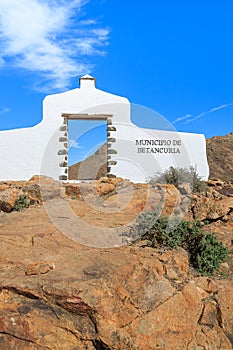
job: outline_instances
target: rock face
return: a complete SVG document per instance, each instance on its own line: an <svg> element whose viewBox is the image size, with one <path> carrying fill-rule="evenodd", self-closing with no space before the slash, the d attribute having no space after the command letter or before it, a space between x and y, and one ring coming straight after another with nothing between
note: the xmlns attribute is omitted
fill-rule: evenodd
<svg viewBox="0 0 233 350"><path fill-rule="evenodd" d="M174 349L211 349L228 350L232 348L231 340L233 336L232 325L232 281L216 281L203 277L191 277L188 272L188 258L186 252L181 249L161 254L151 249L126 248L107 250L88 249L79 246L62 237L58 232L51 232L51 225L44 225L43 234L34 236L34 243L29 245L31 232L19 232L14 236L9 229L9 234L14 240L14 253L9 256L4 249L1 265L0 321L0 339L1 349L11 350L16 349L117 349L121 350ZM34 262L37 270L40 259L47 262L47 266L54 264L55 268L44 274L28 274L28 262ZM12 248L12 243L4 239L5 248ZM19 258L20 251L25 253ZM17 245L21 240L21 248Z"/></svg>
<svg viewBox="0 0 233 350"><path fill-rule="evenodd" d="M209 192L192 195L182 187L181 192L171 185L150 186L143 184L132 184L128 180L103 178L89 184L85 183L77 185L67 184L61 187L50 179L42 178L34 178L26 183L0 183L0 195L17 189L32 201L33 205L21 212L0 212L0 231L1 235L0 256L0 349L5 350L38 350L42 349L75 350L185 350L233 350L233 275L232 260L228 261L224 274L218 274L213 278L200 276L189 265L187 252L181 248L174 250L158 250L141 246L126 246L107 248L96 248L81 245L69 238L60 231L41 203L56 203L63 197L75 214L88 224L93 236L97 227L116 227L122 231L142 209L151 210L160 205L161 213L169 215L181 215L188 220L198 219L206 223L206 228L209 232L217 231L219 237L232 250L232 233L233 225L231 185L220 182L209 181ZM62 208L56 215L69 225L70 218L65 216Z"/></svg>
<svg viewBox="0 0 233 350"><path fill-rule="evenodd" d="M233 133L223 136L218 136L207 139L206 144L207 142L207 157L210 170L210 178L215 178L220 179L224 181L233 181Z"/></svg>

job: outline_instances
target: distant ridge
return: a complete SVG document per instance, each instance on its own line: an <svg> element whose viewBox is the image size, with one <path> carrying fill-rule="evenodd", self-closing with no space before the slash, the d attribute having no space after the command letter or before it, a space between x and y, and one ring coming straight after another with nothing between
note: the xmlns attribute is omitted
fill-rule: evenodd
<svg viewBox="0 0 233 350"><path fill-rule="evenodd" d="M212 179L217 178L215 179L220 179L227 182L233 182L233 132L224 136L217 136L210 138L206 140L207 153L207 157L209 165L210 171L210 178Z"/></svg>
<svg viewBox="0 0 233 350"><path fill-rule="evenodd" d="M107 176L107 144L105 143L92 155L85 159L84 161L74 164L68 168L68 178L69 180L98 179L101 177L103 177Z"/></svg>

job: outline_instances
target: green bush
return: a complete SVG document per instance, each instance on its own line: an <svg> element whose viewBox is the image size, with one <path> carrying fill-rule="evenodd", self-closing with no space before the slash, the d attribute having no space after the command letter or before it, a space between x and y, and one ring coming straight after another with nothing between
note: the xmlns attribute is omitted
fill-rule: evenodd
<svg viewBox="0 0 233 350"><path fill-rule="evenodd" d="M185 221L179 222L175 220L169 220L165 217L158 217L157 212L142 213L138 218L137 223L131 230L131 237L137 240L147 240L150 244L151 247L162 247L172 249L179 246L187 250L189 254L190 264L195 268L203 275L211 275L215 270L219 268L221 262L226 261L229 253L227 248L217 238L214 234L208 234L201 230L202 225L200 222L196 221L192 223Z"/></svg>
<svg viewBox="0 0 233 350"><path fill-rule="evenodd" d="M203 237L202 241L200 243L199 250L196 256L196 265L198 269L199 272L205 275L213 274L214 270L215 270L219 268L221 262L226 261L228 257L228 252L227 248L223 246L213 234L205 234Z"/></svg>
<svg viewBox="0 0 233 350"><path fill-rule="evenodd" d="M150 178L148 182L153 185L154 184L162 183L165 184L172 184L179 188L180 184L183 183L189 183L193 192L199 192L206 191L207 189L207 185L201 179L197 173L195 168L191 166L188 168L175 168L171 166L169 169L162 173L158 173L158 174L151 178Z"/></svg>
<svg viewBox="0 0 233 350"><path fill-rule="evenodd" d="M20 195L18 199L15 201L14 208L15 211L21 211L29 207L29 205L27 197L23 195Z"/></svg>

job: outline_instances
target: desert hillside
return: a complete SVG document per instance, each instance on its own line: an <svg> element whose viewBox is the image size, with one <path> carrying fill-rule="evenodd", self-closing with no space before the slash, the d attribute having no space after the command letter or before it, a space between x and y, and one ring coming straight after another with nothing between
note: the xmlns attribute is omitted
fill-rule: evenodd
<svg viewBox="0 0 233 350"><path fill-rule="evenodd" d="M233 236L233 185L218 181L208 181L208 192L191 194L189 187L184 184L178 189L172 185L160 185L134 184L119 178L104 178L89 183L63 184L44 177L33 177L29 182L0 182L0 346L1 350L159 350L198 350L233 350ZM200 221L206 233L216 232L218 237L230 251L229 260L221 264L219 270L212 276L204 276L191 265L188 252L181 247L174 249L153 246L154 242L144 238L133 244L127 244L132 236L129 228L133 221L142 210L150 211L157 207L162 210L161 215L177 215L192 223L196 220Z"/></svg>
<svg viewBox="0 0 233 350"><path fill-rule="evenodd" d="M69 180L95 179L99 179L99 178L107 175L107 144L103 144L95 153L84 160L84 161L76 163L69 167L68 174Z"/></svg>
<svg viewBox="0 0 233 350"><path fill-rule="evenodd" d="M233 132L224 136L216 136L206 140L207 148L207 156L210 169L210 178L217 178L226 181L233 181Z"/></svg>

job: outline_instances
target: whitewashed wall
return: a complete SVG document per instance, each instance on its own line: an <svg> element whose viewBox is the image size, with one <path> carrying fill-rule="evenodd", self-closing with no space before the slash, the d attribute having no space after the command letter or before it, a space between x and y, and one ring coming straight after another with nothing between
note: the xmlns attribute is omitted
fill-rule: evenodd
<svg viewBox="0 0 233 350"><path fill-rule="evenodd" d="M59 139L62 135L60 128L63 124L63 118L60 116L64 113L72 114L73 113L85 113L89 110L91 114L96 113L113 113L116 119L120 116L126 120L129 120L129 112L130 106L128 100L125 98L110 94L95 88L94 80L89 80L81 79L79 88L63 93L46 96L43 102L43 120L37 125L31 128L27 128L3 131L0 131L0 147L1 151L0 166L0 180L26 180L36 174L40 174L50 176L57 180L64 172L64 168L58 167L63 157L57 154L61 148ZM109 111L110 105L113 110Z"/></svg>
<svg viewBox="0 0 233 350"><path fill-rule="evenodd" d="M207 180L209 175L209 169L206 154L206 142L203 134L197 134L158 130L147 129L139 128L132 124L120 124L115 126L117 127L116 142L113 147L117 150L117 154L112 156L113 160L117 161L117 165L113 167L113 173L118 176L129 178L134 182L143 182L157 173L162 172L172 166L178 168L193 166L199 175L203 180ZM156 143L156 145L149 145L150 141ZM172 152L170 153L163 153L165 152Z"/></svg>
<svg viewBox="0 0 233 350"><path fill-rule="evenodd" d="M1 151L0 166L0 180L26 180L36 174L47 175L57 180L64 175L65 168L58 166L64 159L64 155L58 155L61 148L60 137L64 136L64 131L60 130L63 124L62 114L77 114L81 113L94 114L113 114L112 121L117 131L112 135L117 141L110 147L118 153L110 155L117 164L111 167L111 173L118 176L124 177L136 182L145 182L148 177L153 176L155 172L166 170L170 165L181 167L192 165L196 168L200 176L206 180L209 174L206 156L206 148L204 135L172 132L138 128L130 120L130 103L126 98L107 93L96 88L94 78L85 75L80 81L80 88L62 93L47 96L43 102L43 121L34 127L0 132L0 147ZM180 154L164 154L138 153L138 147L135 140L150 140L158 139L181 140Z"/></svg>

